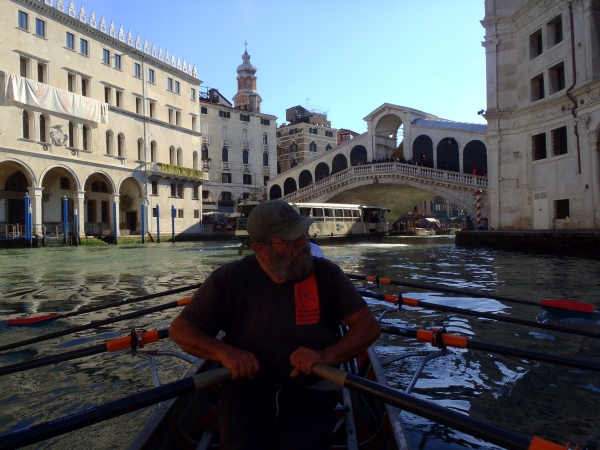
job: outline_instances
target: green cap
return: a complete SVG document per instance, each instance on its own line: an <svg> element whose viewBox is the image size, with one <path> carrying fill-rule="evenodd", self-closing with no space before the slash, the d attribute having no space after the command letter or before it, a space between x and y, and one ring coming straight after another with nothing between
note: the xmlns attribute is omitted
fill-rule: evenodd
<svg viewBox="0 0 600 450"><path fill-rule="evenodd" d="M265 201L256 206L251 213L248 219L247 230L251 241L256 242L263 242L269 237L273 237L289 241L298 239L305 232L306 232L315 219L301 216L288 202L279 199Z"/></svg>

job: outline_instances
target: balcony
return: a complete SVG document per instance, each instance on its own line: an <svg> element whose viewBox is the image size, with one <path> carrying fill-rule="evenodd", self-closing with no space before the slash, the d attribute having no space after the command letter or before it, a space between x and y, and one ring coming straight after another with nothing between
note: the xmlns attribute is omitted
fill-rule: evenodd
<svg viewBox="0 0 600 450"><path fill-rule="evenodd" d="M154 178L164 178L176 180L193 181L209 181L208 173L199 170L178 166L162 163L146 163L146 176Z"/></svg>
<svg viewBox="0 0 600 450"><path fill-rule="evenodd" d="M211 138L208 136L202 136L202 144L209 145L211 144Z"/></svg>
<svg viewBox="0 0 600 450"><path fill-rule="evenodd" d="M228 139L222 139L222 147L230 147L230 140Z"/></svg>
<svg viewBox="0 0 600 450"><path fill-rule="evenodd" d="M245 150L249 150L249 142L242 142L242 149Z"/></svg>
<svg viewBox="0 0 600 450"><path fill-rule="evenodd" d="M269 176L270 174L270 167L268 166L263 166L263 175Z"/></svg>
<svg viewBox="0 0 600 450"><path fill-rule="evenodd" d="M248 164L242 164L242 169L244 173L249 173L250 171L250 165Z"/></svg>
<svg viewBox="0 0 600 450"><path fill-rule="evenodd" d="M229 162L226 162L222 161L222 170L228 170L226 171L230 170L230 166Z"/></svg>
<svg viewBox="0 0 600 450"><path fill-rule="evenodd" d="M263 144L263 151L265 152L269 152L269 145L265 144Z"/></svg>
<svg viewBox="0 0 600 450"><path fill-rule="evenodd" d="M210 165L211 160L209 159L203 159L202 162L202 170L205 171L209 171L211 163Z"/></svg>

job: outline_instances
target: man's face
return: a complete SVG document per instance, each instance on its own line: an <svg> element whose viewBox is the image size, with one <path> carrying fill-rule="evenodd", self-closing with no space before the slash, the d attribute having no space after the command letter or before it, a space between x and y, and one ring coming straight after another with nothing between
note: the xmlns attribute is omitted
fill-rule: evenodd
<svg viewBox="0 0 600 450"><path fill-rule="evenodd" d="M313 262L309 240L309 235L306 233L299 238L293 241L287 241L276 238L269 238L266 245L270 260L270 269L275 275L288 281L297 281L305 278L313 271Z"/></svg>

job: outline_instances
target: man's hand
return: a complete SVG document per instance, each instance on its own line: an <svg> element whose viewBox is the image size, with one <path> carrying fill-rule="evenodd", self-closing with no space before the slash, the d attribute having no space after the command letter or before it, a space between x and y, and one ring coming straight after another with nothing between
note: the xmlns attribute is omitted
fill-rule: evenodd
<svg viewBox="0 0 600 450"><path fill-rule="evenodd" d="M228 348L222 352L220 360L223 366L224 366L231 370L232 374L232 380L247 378L251 378L254 374L258 372L260 368L259 362L253 353L238 349L234 347L228 346Z"/></svg>
<svg viewBox="0 0 600 450"><path fill-rule="evenodd" d="M290 362L294 369L290 374L291 377L296 377L301 373L310 374L315 363L323 363L327 364L326 357L326 353L323 351L318 351L302 347L300 347L290 355Z"/></svg>

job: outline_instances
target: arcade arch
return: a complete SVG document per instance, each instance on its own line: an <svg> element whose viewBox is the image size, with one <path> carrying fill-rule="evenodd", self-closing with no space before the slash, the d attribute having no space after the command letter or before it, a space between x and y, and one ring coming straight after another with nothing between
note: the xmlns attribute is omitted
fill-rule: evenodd
<svg viewBox="0 0 600 450"><path fill-rule="evenodd" d="M308 170L304 170L300 173L299 178L299 188L301 189L313 183L313 178L312 173Z"/></svg>
<svg viewBox="0 0 600 450"><path fill-rule="evenodd" d="M427 135L420 135L414 140L413 145L413 149L412 156L413 162L421 161L422 165L425 161L427 167L433 167L434 156L433 153L433 142L431 138Z"/></svg>
<svg viewBox="0 0 600 450"><path fill-rule="evenodd" d="M62 166L57 166L49 169L42 175L41 182L41 187L43 188L42 199L42 222L45 224L61 224L63 220L63 198L67 197L68 213L68 219L69 223L73 223L75 205L73 198L73 193L79 190L79 184L77 178L71 170Z"/></svg>
<svg viewBox="0 0 600 450"><path fill-rule="evenodd" d="M463 173L472 173L475 168L482 171L487 172L487 149L484 143L479 140L475 140L468 142L463 151Z"/></svg>
<svg viewBox="0 0 600 450"><path fill-rule="evenodd" d="M141 232L141 207L143 199L143 192L138 180L132 177L127 177L122 182L119 188L119 210L120 214L119 221L119 229L121 232L125 231L129 231L130 233Z"/></svg>
<svg viewBox="0 0 600 450"><path fill-rule="evenodd" d="M329 176L330 175L330 171L329 167L325 162L321 162L316 166L315 171L315 181L319 181Z"/></svg>
<svg viewBox="0 0 600 450"><path fill-rule="evenodd" d="M342 171L348 168L348 162L346 156L342 154L338 154L333 158L332 163L332 168L331 173L332 175Z"/></svg>
<svg viewBox="0 0 600 450"><path fill-rule="evenodd" d="M85 195L85 205L84 228L86 235L99 235L108 234L111 229L112 218L111 196L114 192L112 180L105 174L96 172L90 175L85 181L84 187Z"/></svg>
<svg viewBox="0 0 600 450"><path fill-rule="evenodd" d="M368 161L367 156L367 149L362 145L356 145L351 149L350 156L350 160L353 165L360 165L367 164Z"/></svg>
<svg viewBox="0 0 600 450"><path fill-rule="evenodd" d="M443 170L458 172L460 172L459 147L457 141L451 137L444 138L438 143L436 151L437 161L437 168Z"/></svg>
<svg viewBox="0 0 600 450"><path fill-rule="evenodd" d="M272 186L269 191L269 199L278 199L282 197L282 193L281 188L279 185L276 184Z"/></svg>
<svg viewBox="0 0 600 450"><path fill-rule="evenodd" d="M297 190L297 186L296 181L292 178L287 178L284 183L284 195L287 195Z"/></svg>

